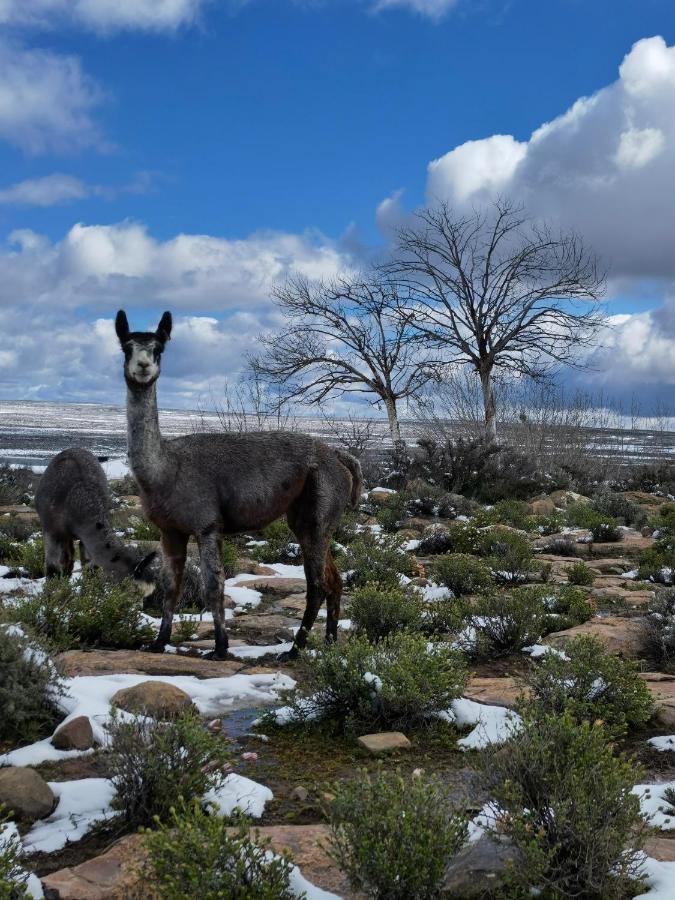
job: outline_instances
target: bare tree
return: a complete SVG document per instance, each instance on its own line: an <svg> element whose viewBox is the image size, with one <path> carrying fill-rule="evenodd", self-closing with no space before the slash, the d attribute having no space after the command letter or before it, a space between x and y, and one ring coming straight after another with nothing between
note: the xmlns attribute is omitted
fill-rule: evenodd
<svg viewBox="0 0 675 900"><path fill-rule="evenodd" d="M329 282L310 282L305 276L295 276L274 291L277 303L289 323L283 333L261 336L262 352L251 360L253 372L281 388L284 401L301 399L310 404L319 404L328 398L352 394L370 395L372 402L385 408L392 440L396 448L402 444L398 413L399 402L414 397L437 375L438 367L424 346L424 336L412 327L413 309L408 314L396 283L385 277L375 276L341 277Z"/></svg>
<svg viewBox="0 0 675 900"><path fill-rule="evenodd" d="M575 362L575 351L590 343L601 321L597 301L604 289L604 275L598 271L596 260L575 233L555 233L548 225L529 220L521 207L499 199L486 211L474 210L471 214L458 215L446 204L417 212L417 223L399 230L396 252L392 261L382 267L382 274L399 282L399 295L405 292L402 314L431 345L446 350L446 362L469 364L479 376L482 391L486 437L496 440L496 406L493 382L496 372L538 378L548 373L556 363Z"/></svg>

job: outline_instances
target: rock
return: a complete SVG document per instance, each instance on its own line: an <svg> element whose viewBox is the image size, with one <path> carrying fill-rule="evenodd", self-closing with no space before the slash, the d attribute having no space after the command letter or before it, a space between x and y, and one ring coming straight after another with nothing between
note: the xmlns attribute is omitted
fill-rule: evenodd
<svg viewBox="0 0 675 900"><path fill-rule="evenodd" d="M175 654L155 654L141 651L123 650L98 650L90 651L70 650L57 655L56 660L60 672L69 678L79 675L130 674L165 675L192 675L200 678L223 677L235 674L241 670L244 664L242 661L218 661Z"/></svg>
<svg viewBox="0 0 675 900"><path fill-rule="evenodd" d="M551 493L549 496L557 508L565 509L569 506L575 503L589 503L592 501L588 497L569 490L558 490Z"/></svg>
<svg viewBox="0 0 675 900"><path fill-rule="evenodd" d="M33 768L14 767L0 768L0 803L13 811L14 815L20 820L31 823L39 819L45 818L50 815L56 804L56 797L45 780Z"/></svg>
<svg viewBox="0 0 675 900"><path fill-rule="evenodd" d="M285 610L290 610L295 612L304 613L306 606L306 592L304 592L293 594L278 601L278 606Z"/></svg>
<svg viewBox="0 0 675 900"><path fill-rule="evenodd" d="M127 900L131 897L143 897L143 900L154 900L157 896L148 885L141 873L146 854L142 835L129 835L118 841L102 854L75 867L62 869L46 876L42 880L45 896L65 900ZM142 882L143 886L142 894L138 891Z"/></svg>
<svg viewBox="0 0 675 900"><path fill-rule="evenodd" d="M293 789L290 795L290 799L297 800L302 803L306 802L309 796L309 791L304 786L300 785Z"/></svg>
<svg viewBox="0 0 675 900"><path fill-rule="evenodd" d="M304 591L306 591L306 580L303 578L289 578L278 576L274 577L254 579L241 582L239 586L256 590L263 594L270 594L274 596L283 597Z"/></svg>
<svg viewBox="0 0 675 900"><path fill-rule="evenodd" d="M655 702L655 709L654 718L661 726L670 732L675 732L675 676L657 672L644 672L639 675L645 682Z"/></svg>
<svg viewBox="0 0 675 900"><path fill-rule="evenodd" d="M556 510L556 503L549 497L543 497L529 502L529 510L532 515L537 515L546 516L554 514Z"/></svg>
<svg viewBox="0 0 675 900"><path fill-rule="evenodd" d="M648 856L663 862L671 862L675 861L675 840L664 836L649 837L645 840L643 849Z"/></svg>
<svg viewBox="0 0 675 900"><path fill-rule="evenodd" d="M252 828L252 836L259 834L261 838L269 838L271 849L278 853L286 849L292 854L294 862L300 869L303 876L314 885L326 891L332 892L345 900L355 900L359 896L350 889L347 876L339 870L327 852L329 837L329 827L323 824L311 825L281 825Z"/></svg>
<svg viewBox="0 0 675 900"><path fill-rule="evenodd" d="M191 699L187 693L171 684L159 681L145 681L133 687L118 691L111 699L111 704L132 713L143 713L156 718L173 718L194 708Z"/></svg>
<svg viewBox="0 0 675 900"><path fill-rule="evenodd" d="M275 571L271 568L260 563L253 559L244 557L236 560L235 567L237 574L251 574L261 576L275 576Z"/></svg>
<svg viewBox="0 0 675 900"><path fill-rule="evenodd" d="M63 750L86 750L92 748L94 744L94 736L89 716L83 715L75 718L69 721L57 729L50 742L58 749Z"/></svg>
<svg viewBox="0 0 675 900"><path fill-rule="evenodd" d="M299 625L298 619L275 614L246 614L236 617L228 623L232 632L245 636L251 641L264 645L272 644L276 641L284 641L293 640L295 630Z"/></svg>
<svg viewBox="0 0 675 900"><path fill-rule="evenodd" d="M498 843L485 836L466 846L454 857L447 870L442 893L444 897L477 898L481 898L492 894L505 871L507 861L516 859L517 854L513 847Z"/></svg>
<svg viewBox="0 0 675 900"><path fill-rule="evenodd" d="M397 496L397 492L393 490L383 490L373 489L368 494L368 500L378 504L389 504Z"/></svg>
<svg viewBox="0 0 675 900"><path fill-rule="evenodd" d="M643 621L642 617L627 618L608 616L606 617L595 617L582 624L566 630L550 634L544 639L543 643L564 649L565 644L570 640L581 634L587 634L598 638L609 651L625 658L637 658L644 648L645 642Z"/></svg>
<svg viewBox="0 0 675 900"><path fill-rule="evenodd" d="M469 681L463 695L469 699L483 704L512 708L515 704L517 699L523 694L524 688L513 677L472 677Z"/></svg>
<svg viewBox="0 0 675 900"><path fill-rule="evenodd" d="M360 747L373 755L378 755L399 750L406 750L411 749L411 744L405 735L400 732L385 732L365 735L358 737L357 742Z"/></svg>

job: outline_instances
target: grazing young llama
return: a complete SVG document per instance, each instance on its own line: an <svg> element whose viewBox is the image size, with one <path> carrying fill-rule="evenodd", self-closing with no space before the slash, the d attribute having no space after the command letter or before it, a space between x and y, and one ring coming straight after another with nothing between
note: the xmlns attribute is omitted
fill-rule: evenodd
<svg viewBox="0 0 675 900"><path fill-rule="evenodd" d="M159 427L156 390L162 352L170 338L172 321L169 311L163 314L156 332L130 332L125 311L117 312L116 331L125 356L124 373L127 389L128 450L131 469L138 484L145 515L159 528L170 590L166 592L160 630L150 649L161 652L170 639L173 615L183 576L188 539L194 534L199 546L204 602L213 612L215 635L214 659L224 659L229 645L224 624L224 578L221 554L222 535L261 529L284 514L302 549L307 585L306 608L290 656L304 646L324 598L327 603L326 640L336 640L342 583L330 551L331 536L346 506L357 506L362 488L360 465L355 458L307 435L279 432L195 434L173 439L163 439Z"/></svg>
<svg viewBox="0 0 675 900"><path fill-rule="evenodd" d="M144 557L138 550L126 546L116 535L109 521L110 498L106 476L97 458L85 449L71 448L63 451L52 459L38 485L35 502L43 530L45 553L45 568L47 576L72 574L74 562L74 541L78 539L82 566L91 563L120 578L131 576L147 585L149 591L153 589L153 581L148 566L156 556L154 552Z"/></svg>

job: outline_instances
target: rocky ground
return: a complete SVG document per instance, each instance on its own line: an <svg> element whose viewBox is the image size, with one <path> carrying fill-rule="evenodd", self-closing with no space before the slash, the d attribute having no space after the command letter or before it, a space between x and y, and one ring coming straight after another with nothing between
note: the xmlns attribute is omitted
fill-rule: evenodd
<svg viewBox="0 0 675 900"><path fill-rule="evenodd" d="M356 896L325 850L327 831L323 810L330 781L348 776L359 766L373 767L380 758L387 766L438 773L478 810L484 800L476 793L473 754L457 746L463 732L439 725L405 736L385 736L371 742L331 735L321 728L299 734L294 726L264 734L252 724L262 710L276 703L275 689L290 685L298 672L294 663L280 665L276 656L289 646L305 605L305 583L299 566L264 564L240 557L227 587L232 658L222 662L208 660L199 655L212 647L212 629L207 616L196 617L193 635L163 655L127 650L69 650L55 657L58 667L76 688L77 700L65 722L40 744L29 748L0 747L0 800L20 814L19 826L29 855L27 863L40 879L45 896L65 900L131 897L139 888L137 870L143 854L142 841L137 835L122 835L105 822L86 828L104 799L99 794L107 773L97 716L106 712L111 701L120 707L171 710L194 704L212 729L224 735L232 748L238 786L231 796L257 814L260 831L271 838L274 850L289 849L305 878L317 888L346 899ZM648 739L675 735L675 673L653 671L644 646L642 619L655 586L624 574L635 570L638 554L653 543L652 537L626 528L620 543L578 543L585 535L578 531L572 538L596 577L589 591L597 612L587 623L546 637L544 642L560 648L577 633L595 634L613 653L640 662L643 677L657 704L649 729L624 741L647 770L647 782L675 781L675 737L672 752L656 750ZM475 666L465 696L487 709L513 707L520 690L518 677L530 661L520 654ZM460 858L449 875L450 895L470 897L501 865L492 848L479 841ZM666 829L647 840L647 853L656 860L675 861L675 832ZM431 515L405 519L401 536L410 541L421 538L432 525L448 524ZM537 559L551 563L551 579L561 583L574 559L539 551ZM7 577L0 585L4 599L37 589L34 580ZM631 499L653 512L662 500L633 492ZM32 512L19 507L0 510L0 518L7 513L32 519ZM60 818L68 843L53 839ZM346 594L342 628L349 628L349 598ZM58 786L80 782L71 798ZM421 579L432 561L417 558ZM529 537L538 549L552 541L534 536ZM246 779L268 790L248 792ZM364 513L361 524L372 527L376 523ZM140 896L152 896L152 890L143 885ZM129 509L135 509L136 498L128 497ZM53 827L40 835L40 824Z"/></svg>

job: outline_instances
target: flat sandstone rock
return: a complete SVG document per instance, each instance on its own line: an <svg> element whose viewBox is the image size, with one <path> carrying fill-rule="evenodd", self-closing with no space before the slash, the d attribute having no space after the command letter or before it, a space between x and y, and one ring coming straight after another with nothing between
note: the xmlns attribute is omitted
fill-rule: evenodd
<svg viewBox="0 0 675 900"><path fill-rule="evenodd" d="M400 732L385 732L360 736L357 740L358 745L373 755L378 755L394 751L411 749L411 744L405 735Z"/></svg>

